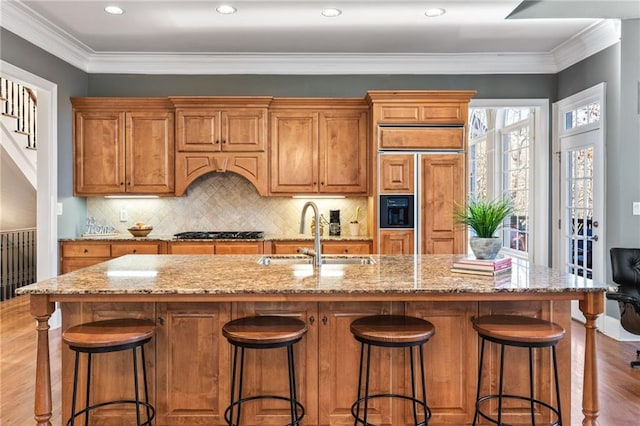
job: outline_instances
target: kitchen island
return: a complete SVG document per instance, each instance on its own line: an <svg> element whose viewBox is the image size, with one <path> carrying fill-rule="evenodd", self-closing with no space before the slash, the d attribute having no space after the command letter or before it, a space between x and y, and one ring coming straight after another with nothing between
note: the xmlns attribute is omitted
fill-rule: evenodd
<svg viewBox="0 0 640 426"><path fill-rule="evenodd" d="M169 255L128 255L22 288L18 292L31 295L31 314L36 318L38 338L35 407L36 425L50 425L51 405L48 322L56 301L61 303L63 328L87 321L117 317L153 318L158 328L147 358L158 425L224 425L223 413L229 396L230 348L220 333L224 322L245 315L279 314L295 316L307 322L310 331L296 347L296 373L300 397L306 409L305 425L333 425L353 423L349 408L356 394L359 347L349 332L349 323L359 316L383 313L406 314L422 317L434 323L437 333L426 346L428 400L433 412L432 425L466 425L472 421L477 376L478 340L470 322L473 317L491 313L511 313L535 316L557 322L567 329L567 336L558 346L564 424L571 425L571 385L570 300L578 300L586 321L583 403L583 425L596 426L599 408L595 342L596 320L604 309L604 284L514 259L511 275L497 279L450 272L450 266L457 256L441 255L405 256L371 256L375 264L348 263L326 264L319 268L274 255L268 265L257 263L261 256ZM283 354L276 351L248 355L246 390L250 393L258 391L285 392L287 384ZM372 386L375 392L404 392L409 380L405 355L388 349L372 354ZM96 398L119 396L131 386L129 359L118 354L104 354L105 361L96 361L93 394ZM378 400L371 407L374 424L405 425L412 414L404 402ZM248 425L286 424L287 407L255 403L249 405L244 419ZM536 396L552 400L550 358L546 352L536 356ZM506 351L512 357L507 392L521 385L528 390L527 365L521 353ZM65 347L62 352L63 419L71 400L72 354ZM123 412L112 410L95 413L98 424L121 424ZM510 424L530 424L526 410L512 406L508 420ZM491 370L495 369L498 352L493 348L485 361ZM495 382L485 381L486 390L494 391ZM542 422L549 417L543 410L537 414Z"/></svg>

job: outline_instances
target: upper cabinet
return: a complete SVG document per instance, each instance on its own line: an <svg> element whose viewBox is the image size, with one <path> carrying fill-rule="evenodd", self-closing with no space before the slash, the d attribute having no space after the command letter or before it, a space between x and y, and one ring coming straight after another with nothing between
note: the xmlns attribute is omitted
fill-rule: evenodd
<svg viewBox="0 0 640 426"><path fill-rule="evenodd" d="M451 90L442 91L436 90L415 90L386 91L369 91L366 98L373 106L373 122L379 125L392 124L421 124L432 125L451 124L466 125L468 114L468 105L470 98L477 92L473 91Z"/></svg>
<svg viewBox="0 0 640 426"><path fill-rule="evenodd" d="M247 178L256 188L261 195L268 195L268 178L267 125L268 107L272 100L272 97L215 97L200 96L196 97L169 97L176 110L176 138L177 142L176 165L176 195L183 195L188 186L199 177L210 172L234 172Z"/></svg>
<svg viewBox="0 0 640 426"><path fill-rule="evenodd" d="M171 102L176 106L176 134L178 151L225 152L261 152L266 150L267 130L267 119L268 105L271 101L271 97L170 97Z"/></svg>
<svg viewBox="0 0 640 426"><path fill-rule="evenodd" d="M368 118L367 104L362 100L346 99L278 99L272 105L270 119L270 146L271 168L270 191L273 195L315 194L368 195L368 138L367 134Z"/></svg>
<svg viewBox="0 0 640 426"><path fill-rule="evenodd" d="M74 194L81 196L120 194L145 194L172 195L174 190L174 114L171 105L166 99L152 98L72 98L74 126Z"/></svg>

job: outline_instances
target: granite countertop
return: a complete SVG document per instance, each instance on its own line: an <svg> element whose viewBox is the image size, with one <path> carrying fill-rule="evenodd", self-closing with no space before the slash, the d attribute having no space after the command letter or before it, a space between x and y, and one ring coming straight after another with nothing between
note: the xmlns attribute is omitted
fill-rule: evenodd
<svg viewBox="0 0 640 426"><path fill-rule="evenodd" d="M306 241L313 241L315 237L305 234L281 235L272 234L266 235L261 239L180 239L176 238L172 235L156 235L150 234L146 237L135 237L130 234L106 234L103 236L96 234L89 236L72 237L59 239L60 242L85 241L113 241L117 242L126 241L168 241L172 242L183 241L202 241L206 242L211 241L223 242L234 241ZM322 236L321 241L371 241L373 237L367 236Z"/></svg>
<svg viewBox="0 0 640 426"><path fill-rule="evenodd" d="M183 295L194 294L238 295L263 294L379 294L492 293L510 292L521 293L595 292L605 290L604 284L549 268L514 259L511 274L498 278L455 273L450 271L451 262L461 256L441 255L399 256L377 255L369 256L377 262L372 265L353 264L345 265L324 265L318 269L309 264L261 265L257 261L263 256L249 255L128 255L17 289L18 294L44 294L67 295L90 294L118 295L125 294ZM355 256L325 256L330 257L359 257Z"/></svg>

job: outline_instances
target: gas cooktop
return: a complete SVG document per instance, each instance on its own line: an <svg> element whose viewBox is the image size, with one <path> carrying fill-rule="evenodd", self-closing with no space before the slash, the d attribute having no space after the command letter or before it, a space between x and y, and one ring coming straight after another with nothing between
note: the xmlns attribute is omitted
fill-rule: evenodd
<svg viewBox="0 0 640 426"><path fill-rule="evenodd" d="M182 232L174 234L174 238L179 239L262 239L264 236L264 232L260 231L190 231L188 232Z"/></svg>

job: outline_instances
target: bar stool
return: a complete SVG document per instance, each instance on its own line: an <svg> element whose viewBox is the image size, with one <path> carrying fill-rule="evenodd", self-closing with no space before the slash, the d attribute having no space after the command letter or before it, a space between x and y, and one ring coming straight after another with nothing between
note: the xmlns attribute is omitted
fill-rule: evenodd
<svg viewBox="0 0 640 426"><path fill-rule="evenodd" d="M223 326L222 332L234 349L233 359L230 404L225 411L225 420L229 426L239 426L242 404L249 401L261 399L274 399L287 401L290 405L291 426L299 425L305 414L304 406L297 400L295 377L295 371L293 345L302 339L307 331L307 325L302 321L295 318L280 316L257 316L242 318L230 321ZM274 395L255 395L243 398L242 393L244 366L244 353L246 348L253 349L268 349L286 347L288 361L289 397ZM239 349L240 351L240 366L239 377L236 378ZM238 382L238 393L236 398L235 391L236 382ZM236 406L235 424L233 419Z"/></svg>
<svg viewBox="0 0 640 426"><path fill-rule="evenodd" d="M488 315L473 320L473 327L482 339L478 376L477 394L473 424L476 425L479 416L497 425L502 425L502 408L504 399L528 401L530 406L531 424L535 426L535 406L538 405L546 408L558 418L551 426L562 426L562 421L556 351L556 343L565 336L564 328L552 322L530 317L511 315ZM503 393L504 373L504 350L505 346L521 347L528 348L529 358L529 397ZM552 352L557 408L534 397L533 365L532 354L534 348L543 348L551 346ZM486 340L500 345L500 365L498 394L480 395L485 345ZM479 410L481 403L493 399L498 399L498 407L497 420Z"/></svg>
<svg viewBox="0 0 640 426"><path fill-rule="evenodd" d="M62 333L62 339L75 354L74 379L73 392L71 408L71 416L67 422L66 426L74 426L76 417L85 414L85 425L89 425L89 415L91 411L100 407L117 404L135 404L137 426L150 426L155 414L155 409L149 402L146 367L145 363L144 346L154 336L155 326L152 321L139 319L113 319L86 323L71 327ZM90 405L90 396L92 356L94 354L122 351L132 349L133 361L133 372L135 400L118 400L102 402ZM87 353L87 370L85 408L76 412L76 404L80 353ZM137 353L138 346L140 348L144 387L145 400L141 401L139 397L139 387ZM141 406L145 406L146 420L142 423L141 416Z"/></svg>
<svg viewBox="0 0 640 426"><path fill-rule="evenodd" d="M371 424L367 422L369 401L378 398L401 398L412 402L415 426L423 426L427 425L431 416L431 411L427 404L423 346L435 333L435 328L432 323L422 319L403 315L374 315L354 320L349 328L357 341L361 342L361 348L357 399L351 407L351 411L354 418L354 426L361 424L366 426ZM370 359L371 346L399 348L409 348L412 396L389 393L369 395ZM414 348L418 350L421 369L421 385L422 399L417 399L414 359ZM364 382L364 394L362 394L362 386L364 365L365 349L366 347L366 370ZM424 410L424 420L419 422L418 417L418 405ZM364 411L362 415L360 413L360 407L362 403Z"/></svg>

